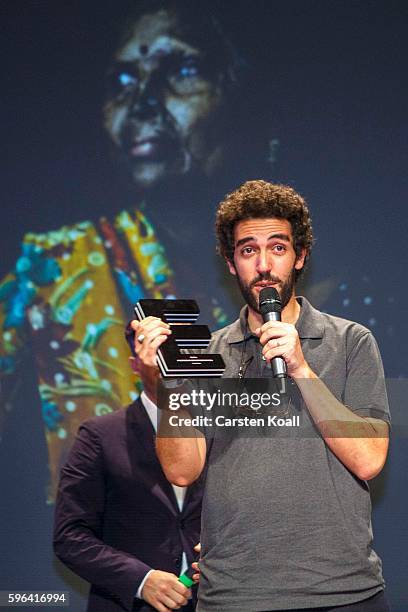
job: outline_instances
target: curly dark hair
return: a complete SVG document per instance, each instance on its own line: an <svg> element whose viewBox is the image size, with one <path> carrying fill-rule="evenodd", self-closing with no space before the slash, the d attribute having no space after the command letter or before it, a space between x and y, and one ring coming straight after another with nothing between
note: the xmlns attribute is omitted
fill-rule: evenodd
<svg viewBox="0 0 408 612"><path fill-rule="evenodd" d="M216 216L216 233L218 244L217 249L219 253L229 261L233 263L234 251L234 228L239 221L254 218L267 218L274 217L288 220L291 224L293 236L295 252L298 258L304 248L306 251L305 264L309 256L313 242L313 235L310 214L305 200L291 187L281 184L274 184L261 180L251 180L245 182L237 189L229 194L220 202ZM298 278L305 266L300 270L296 270L296 278Z"/></svg>

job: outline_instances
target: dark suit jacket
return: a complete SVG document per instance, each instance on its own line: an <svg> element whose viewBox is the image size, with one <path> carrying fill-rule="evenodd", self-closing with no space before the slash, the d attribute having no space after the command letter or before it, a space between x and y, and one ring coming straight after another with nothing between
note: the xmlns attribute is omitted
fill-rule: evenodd
<svg viewBox="0 0 408 612"><path fill-rule="evenodd" d="M126 409L88 420L81 425L77 437L62 471L56 505L54 540L54 552L70 569L92 584L88 604L88 612L112 612L154 609L135 597L138 588L147 571L152 568L179 574L183 549L187 554L189 565L193 558L192 548L199 540L202 487L199 481L188 488L181 514L172 487L166 479L156 456L154 446L154 430L142 403L138 400Z"/></svg>

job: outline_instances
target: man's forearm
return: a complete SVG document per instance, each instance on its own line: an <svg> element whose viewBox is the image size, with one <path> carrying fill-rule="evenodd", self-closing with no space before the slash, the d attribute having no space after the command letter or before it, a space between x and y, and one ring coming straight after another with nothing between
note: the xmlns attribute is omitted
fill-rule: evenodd
<svg viewBox="0 0 408 612"><path fill-rule="evenodd" d="M378 419L371 419L360 417L336 399L327 387L309 367L302 372L302 377L296 377L295 380L311 416L330 449L348 469L361 479L368 480L376 476L381 470L385 462L388 448L388 424Z"/></svg>
<svg viewBox="0 0 408 612"><path fill-rule="evenodd" d="M75 517L70 524L57 524L54 537L54 550L58 558L74 572L91 583L104 588L113 594L119 599L126 610L131 610L136 592L143 578L151 568L131 554L116 549L106 544L93 534L92 530L80 524L80 520Z"/></svg>
<svg viewBox="0 0 408 612"><path fill-rule="evenodd" d="M206 442L203 434L193 427L175 424L170 422L171 417L177 416L176 421L182 423L184 418L191 418L191 415L185 410L180 409L176 411L161 411L160 421L156 441L156 448L158 457L167 478L171 482L179 486L188 486L199 477L205 464L206 448Z"/></svg>

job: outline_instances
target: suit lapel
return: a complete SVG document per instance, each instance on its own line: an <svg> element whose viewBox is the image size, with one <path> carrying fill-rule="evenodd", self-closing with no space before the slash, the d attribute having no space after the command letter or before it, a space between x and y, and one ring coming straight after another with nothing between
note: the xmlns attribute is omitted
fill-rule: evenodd
<svg viewBox="0 0 408 612"><path fill-rule="evenodd" d="M172 485L168 482L162 470L155 451L155 432L152 424L141 401L137 399L133 404L128 407L127 417L129 426L130 444L134 444L134 448L139 450L140 470L145 472L146 477L142 479L146 486L151 492L155 496L163 503L174 516L179 515L178 505Z"/></svg>

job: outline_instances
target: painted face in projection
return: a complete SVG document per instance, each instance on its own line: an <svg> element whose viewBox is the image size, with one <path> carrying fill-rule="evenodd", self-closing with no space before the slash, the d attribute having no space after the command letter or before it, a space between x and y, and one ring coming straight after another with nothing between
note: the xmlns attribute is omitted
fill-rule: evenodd
<svg viewBox="0 0 408 612"><path fill-rule="evenodd" d="M164 8L151 14L144 14L128 27L127 34L114 56L108 75L108 92L104 107L104 119L105 127L111 139L116 146L135 183L144 188L152 187L164 181L176 179L196 171L209 175L222 159L222 135L219 127L224 106L223 81L222 71L212 53L203 48L203 42L195 44L193 34L177 14Z"/></svg>

